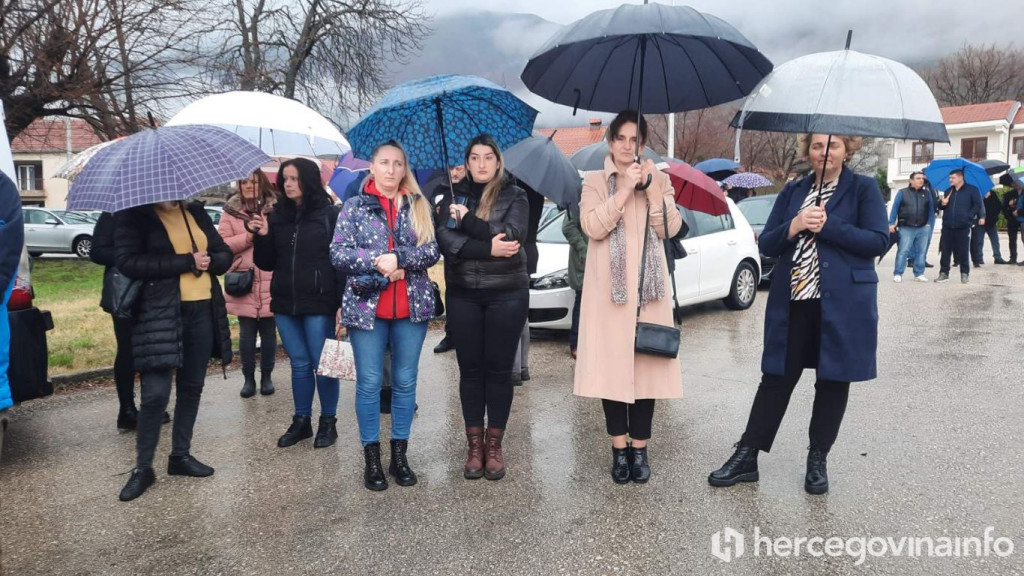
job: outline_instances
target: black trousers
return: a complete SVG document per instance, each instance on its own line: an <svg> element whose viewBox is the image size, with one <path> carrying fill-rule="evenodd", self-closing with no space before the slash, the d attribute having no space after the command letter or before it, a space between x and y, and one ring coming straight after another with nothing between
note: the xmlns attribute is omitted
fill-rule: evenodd
<svg viewBox="0 0 1024 576"><path fill-rule="evenodd" d="M176 402L173 416L172 433L172 456L183 456L189 454L194 426L214 342L214 325L211 301L181 302L182 341L182 365L176 370ZM141 402L137 430L137 466L143 468L152 466L155 450L158 444L163 415L169 402L173 370L162 370L141 373Z"/></svg>
<svg viewBox="0 0 1024 576"><path fill-rule="evenodd" d="M273 317L256 318L239 316L240 335L239 340L239 349L243 373L253 374L255 370L256 338L258 332L261 341L260 360L261 373L271 374L275 365L277 346L277 340L276 323Z"/></svg>
<svg viewBox="0 0 1024 576"><path fill-rule="evenodd" d="M483 427L486 413L488 427L503 429L506 427L513 398L513 385L511 379L511 369L528 312L529 300L529 289L501 290L477 290L456 288L448 293L448 317L460 371L460 397L466 427Z"/></svg>
<svg viewBox="0 0 1024 576"><path fill-rule="evenodd" d="M976 266L984 262L983 253L986 234L986 226L976 224L971 228L970 243L971 262Z"/></svg>
<svg viewBox="0 0 1024 576"><path fill-rule="evenodd" d="M133 318L120 318L112 315L113 325L117 348L115 356L114 368L115 386L121 411L134 407L134 395L135 373L131 338L134 322Z"/></svg>
<svg viewBox="0 0 1024 576"><path fill-rule="evenodd" d="M1018 253L1017 250L1017 239L1020 232L1020 227L1018 226L1012 227L1008 225L1007 230L1009 242L1009 253L1011 261L1016 261ZM1021 235L1022 242L1024 242L1024 235Z"/></svg>
<svg viewBox="0 0 1024 576"><path fill-rule="evenodd" d="M574 291L575 293L574 307L571 318L571 326L569 334L569 342L571 350L577 350L578 340L580 316L582 289Z"/></svg>
<svg viewBox="0 0 1024 576"><path fill-rule="evenodd" d="M607 433L611 436L619 436L626 435L635 440L649 440L652 435L652 423L655 403L655 399L638 399L632 404L604 399L601 400L605 416Z"/></svg>
<svg viewBox="0 0 1024 576"><path fill-rule="evenodd" d="M780 426L793 391L805 368L817 368L820 351L821 317L820 299L790 302L789 330L785 374L781 376L764 373L757 391L742 440L743 444L769 453ZM809 431L810 447L828 452L836 440L846 409L849 393L850 383L825 380L818 378L815 384L815 395Z"/></svg>
<svg viewBox="0 0 1024 576"><path fill-rule="evenodd" d="M970 229L966 228L947 228L943 227L941 231L940 238L940 273L948 274L950 270L950 256L955 254L955 260L959 263L960 272L968 275L970 271L969 240Z"/></svg>

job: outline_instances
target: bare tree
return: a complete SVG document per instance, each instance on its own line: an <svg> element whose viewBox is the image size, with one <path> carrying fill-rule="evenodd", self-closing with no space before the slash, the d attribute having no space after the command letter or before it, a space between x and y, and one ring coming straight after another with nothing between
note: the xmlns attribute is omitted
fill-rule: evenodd
<svg viewBox="0 0 1024 576"><path fill-rule="evenodd" d="M721 157L733 157L733 151L728 124L734 109L726 105L713 108L690 111L676 114L675 133L675 157L691 164L710 158ZM650 126L650 134L649 138L651 146L659 150L665 150L667 146L667 116L658 116L645 116Z"/></svg>
<svg viewBox="0 0 1024 576"><path fill-rule="evenodd" d="M225 87L263 91L301 99L311 106L339 116L359 112L369 100L377 96L387 87L387 63L403 60L410 52L419 48L420 42L428 31L427 19L419 0L306 0L287 2L283 0L234 0L222 30L223 38L219 52L210 64L210 73Z"/></svg>
<svg viewBox="0 0 1024 576"><path fill-rule="evenodd" d="M932 67L923 71L923 75L941 106L955 106L1014 99L1024 100L1024 51L1007 47L964 44L957 52L942 59Z"/></svg>

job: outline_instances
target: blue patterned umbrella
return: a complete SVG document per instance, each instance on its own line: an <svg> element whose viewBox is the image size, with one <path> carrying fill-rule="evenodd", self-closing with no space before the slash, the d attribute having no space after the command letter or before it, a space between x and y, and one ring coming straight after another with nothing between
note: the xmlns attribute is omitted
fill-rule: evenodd
<svg viewBox="0 0 1024 576"><path fill-rule="evenodd" d="M416 169L438 169L463 163L463 152L470 140L483 133L491 135L503 150L530 136L537 112L510 92L491 82L475 76L441 75L407 82L391 89L347 134L356 158L368 159L376 147L392 139L400 142L407 151L409 164Z"/></svg>
<svg viewBox="0 0 1024 576"><path fill-rule="evenodd" d="M112 144L96 154L74 180L68 196L68 209L73 210L99 210L113 212L153 203L186 199L206 189L246 177L258 167L272 159L245 139L219 127L200 125L188 125L148 129Z"/></svg>
<svg viewBox="0 0 1024 576"><path fill-rule="evenodd" d="M742 173L734 174L724 179L724 182L730 186L749 189L768 186L772 185L771 180L759 174L751 172L744 172Z"/></svg>

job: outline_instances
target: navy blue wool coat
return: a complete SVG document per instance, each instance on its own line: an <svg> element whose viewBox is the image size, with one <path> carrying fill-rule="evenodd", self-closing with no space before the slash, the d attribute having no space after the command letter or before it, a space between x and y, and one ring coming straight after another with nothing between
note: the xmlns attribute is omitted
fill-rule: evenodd
<svg viewBox="0 0 1024 576"><path fill-rule="evenodd" d="M878 323L876 259L886 251L889 243L888 222L883 198L875 180L843 167L837 188L824 208L827 215L826 223L817 239L820 273L822 329L820 354L817 375L819 379L848 382L876 379L877 327ZM767 374L784 375L787 351L791 289L790 284L792 262L797 240L788 238L789 227L814 183L814 173L802 179L788 183L779 195L759 241L760 252L767 256L780 258L771 283L765 317L762 371Z"/></svg>

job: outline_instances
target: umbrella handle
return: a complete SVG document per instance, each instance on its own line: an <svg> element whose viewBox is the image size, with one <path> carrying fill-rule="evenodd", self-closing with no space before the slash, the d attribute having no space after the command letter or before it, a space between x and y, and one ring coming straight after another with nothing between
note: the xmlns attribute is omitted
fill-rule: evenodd
<svg viewBox="0 0 1024 576"><path fill-rule="evenodd" d="M653 178L652 175L648 174L646 182L642 184L637 184L635 188L636 190L641 191L645 190L651 186Z"/></svg>

